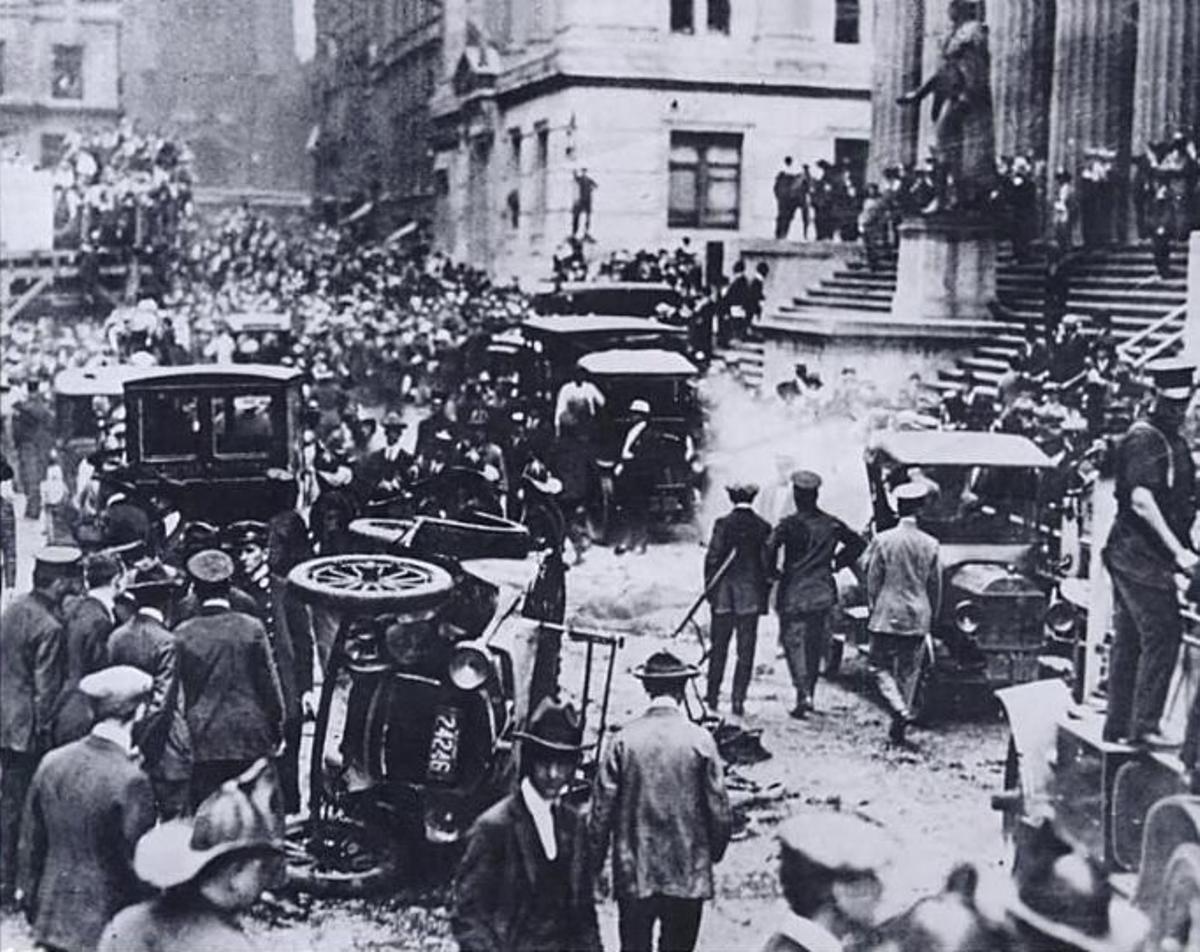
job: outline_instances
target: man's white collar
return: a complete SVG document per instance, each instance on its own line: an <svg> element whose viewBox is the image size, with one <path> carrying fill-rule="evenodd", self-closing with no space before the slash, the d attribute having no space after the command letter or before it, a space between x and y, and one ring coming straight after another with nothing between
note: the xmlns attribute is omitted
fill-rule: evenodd
<svg viewBox="0 0 1200 952"><path fill-rule="evenodd" d="M520 784L521 796L533 820L543 851L548 859L552 862L557 858L557 845L555 833L552 806L536 789L529 777L524 777Z"/></svg>
<svg viewBox="0 0 1200 952"><path fill-rule="evenodd" d="M115 744L127 754L132 755L134 749L132 738L131 727L122 725L110 720L105 720L97 723L91 728L91 735Z"/></svg>
<svg viewBox="0 0 1200 952"><path fill-rule="evenodd" d="M139 606L137 613L145 616L161 624L165 624L165 616L161 610L152 606Z"/></svg>

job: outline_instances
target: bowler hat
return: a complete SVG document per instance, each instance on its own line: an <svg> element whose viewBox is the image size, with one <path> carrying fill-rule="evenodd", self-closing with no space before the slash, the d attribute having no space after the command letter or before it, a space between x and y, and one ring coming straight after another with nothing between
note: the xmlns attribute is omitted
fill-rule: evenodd
<svg viewBox="0 0 1200 952"><path fill-rule="evenodd" d="M684 663L672 653L667 651L659 651L651 655L644 664L638 666L633 670L634 676L644 681L685 680L698 676L700 670L696 665Z"/></svg>
<svg viewBox="0 0 1200 952"><path fill-rule="evenodd" d="M735 483L727 486L726 491L732 503L749 503L755 498L759 490L758 486L752 483Z"/></svg>
<svg viewBox="0 0 1200 952"><path fill-rule="evenodd" d="M514 731L514 736L530 744L545 750L574 754L582 749L582 728L578 714L573 706L553 698L544 698L532 715L527 730Z"/></svg>
<svg viewBox="0 0 1200 952"><path fill-rule="evenodd" d="M1160 396L1178 400L1189 399L1195 390L1195 365L1180 360L1171 359L1151 362L1146 367Z"/></svg>
<svg viewBox="0 0 1200 952"><path fill-rule="evenodd" d="M817 474L811 471L805 470L797 470L791 474L791 482L794 488L807 491L813 491L819 489L822 483L821 477Z"/></svg>
<svg viewBox="0 0 1200 952"><path fill-rule="evenodd" d="M228 581L232 577L234 570L233 560L224 552L217 549L206 549L193 555L187 560L186 569L189 575L198 582L210 584L217 584Z"/></svg>
<svg viewBox="0 0 1200 952"><path fill-rule="evenodd" d="M143 698L149 694L153 685L152 677L138 668L128 665L117 665L107 667L81 678L77 690L91 701L95 716L99 719L128 713Z"/></svg>

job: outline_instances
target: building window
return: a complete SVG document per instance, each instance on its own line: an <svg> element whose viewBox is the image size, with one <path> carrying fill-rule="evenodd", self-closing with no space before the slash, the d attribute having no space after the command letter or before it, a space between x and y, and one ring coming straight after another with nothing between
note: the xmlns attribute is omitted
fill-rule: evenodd
<svg viewBox="0 0 1200 952"><path fill-rule="evenodd" d="M40 167L46 169L57 167L66 151L65 136L61 134L42 134L40 138Z"/></svg>
<svg viewBox="0 0 1200 952"><path fill-rule="evenodd" d="M741 134L678 133L671 133L669 170L668 227L687 227L737 229L739 224L740 170L742 138Z"/></svg>
<svg viewBox="0 0 1200 952"><path fill-rule="evenodd" d="M670 28L673 33L694 33L694 0L670 0Z"/></svg>
<svg viewBox="0 0 1200 952"><path fill-rule="evenodd" d="M708 0L707 17L707 27L710 32L718 32L728 35L730 31L730 0Z"/></svg>
<svg viewBox="0 0 1200 952"><path fill-rule="evenodd" d="M6 48L4 40L0 40L0 95L4 95L5 91Z"/></svg>
<svg viewBox="0 0 1200 952"><path fill-rule="evenodd" d="M83 47L76 45L54 45L52 51L51 97L57 99L83 99Z"/></svg>
<svg viewBox="0 0 1200 952"><path fill-rule="evenodd" d="M544 228L548 204L549 172L549 128L543 123L539 123L535 130L535 148L533 178L534 192L531 210L535 227L539 232Z"/></svg>
<svg viewBox="0 0 1200 952"><path fill-rule="evenodd" d="M860 0L835 0L835 42L842 44L858 44L860 40L860 21L861 17Z"/></svg>
<svg viewBox="0 0 1200 952"><path fill-rule="evenodd" d="M518 228L520 223L521 185L521 166L522 136L521 129L509 129L509 172L510 188L506 198L506 209L510 224L513 229Z"/></svg>

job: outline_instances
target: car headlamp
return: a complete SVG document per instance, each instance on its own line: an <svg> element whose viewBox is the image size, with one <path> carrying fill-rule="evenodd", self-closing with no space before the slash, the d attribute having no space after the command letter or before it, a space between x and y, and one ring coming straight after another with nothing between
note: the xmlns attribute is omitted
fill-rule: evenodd
<svg viewBox="0 0 1200 952"><path fill-rule="evenodd" d="M464 691L474 691L486 682L492 671L489 658L483 650L473 645L461 645L455 648L449 663L448 674L451 683L457 688Z"/></svg>
<svg viewBox="0 0 1200 952"><path fill-rule="evenodd" d="M1077 620L1076 610L1070 603L1061 599L1048 607L1045 617L1045 624L1053 635L1061 639L1067 639L1073 634Z"/></svg>
<svg viewBox="0 0 1200 952"><path fill-rule="evenodd" d="M955 604L952 618L955 626L962 634L971 635L978 631L981 624L979 607L972 600L966 599Z"/></svg>

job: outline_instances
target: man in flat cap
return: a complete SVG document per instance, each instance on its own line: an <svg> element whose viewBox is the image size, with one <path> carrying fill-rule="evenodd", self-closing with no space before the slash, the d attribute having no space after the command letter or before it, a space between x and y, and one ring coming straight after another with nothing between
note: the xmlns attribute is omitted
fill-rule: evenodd
<svg viewBox="0 0 1200 952"><path fill-rule="evenodd" d="M917 517L928 496L928 488L922 481L901 484L894 492L898 524L880 532L871 540L867 555L867 597L869 609L870 663L877 686L892 719L889 738L894 743L904 743L906 727L912 722L911 708L916 690L922 652L938 610L941 594L941 572L938 540L918 528Z"/></svg>
<svg viewBox="0 0 1200 952"><path fill-rule="evenodd" d="M737 657L732 689L732 710L735 715L743 715L745 701L753 671L759 616L767 611L770 584L765 559L765 543L771 532L771 525L751 508L759 487L752 484L734 484L726 488L733 510L715 521L704 563L705 587L712 615L706 701L710 708L716 710L731 640L736 632Z"/></svg>
<svg viewBox="0 0 1200 952"><path fill-rule="evenodd" d="M239 775L260 757L273 757L281 745L284 715L283 695L272 649L264 624L256 617L232 609L229 594L235 564L222 550L208 550L196 554L187 562L199 604L199 613L176 628L179 674L193 755L191 802L194 808L225 781Z"/></svg>
<svg viewBox="0 0 1200 952"><path fill-rule="evenodd" d="M160 819L170 819L186 812L191 765L190 741L179 683L177 650L174 636L166 625L171 603L179 589L179 578L175 571L153 559L147 559L135 567L125 588L136 606L135 614L109 636L107 650L110 663L130 666L146 673L152 680L152 689L134 737L152 783Z"/></svg>
<svg viewBox="0 0 1200 952"><path fill-rule="evenodd" d="M59 612L66 597L77 592L81 585L81 551L71 547L46 547L37 554L33 572L33 590L14 599L0 617L0 739L0 902L10 902L15 884L17 846L21 816L26 794L42 755L51 747L54 706L61 694L65 677L65 635Z"/></svg>
<svg viewBox="0 0 1200 952"><path fill-rule="evenodd" d="M798 470L791 478L796 511L782 519L774 528L767 542L767 569L771 576L779 579L776 600L781 639L796 694L796 702L790 713L793 717L804 718L812 707L821 662L829 643L829 616L837 598L834 572L854 563L866 548L866 542L839 519L821 510L817 504L821 478L811 471ZM780 550L784 553L782 569L778 566Z"/></svg>
<svg viewBox="0 0 1200 952"><path fill-rule="evenodd" d="M714 897L713 866L722 859L732 831L732 815L723 777L723 765L712 734L689 719L683 705L686 685L700 670L665 651L656 652L634 671L651 699L645 714L628 724L610 741L595 779L590 823L593 860L601 867L611 842L613 881L618 906L621 949L631 952L650 952L656 922L660 932L658 949L691 952L697 942L704 900Z"/></svg>
<svg viewBox="0 0 1200 952"><path fill-rule="evenodd" d="M1136 421L1119 441L1114 454L1117 511L1102 555L1113 582L1114 641L1109 671L1108 707L1103 736L1108 741L1126 740L1142 746L1170 746L1172 742L1163 736L1159 726L1182 639L1182 624L1176 592L1175 572L1190 572L1197 562L1190 534L1195 515L1194 487L1195 471L1189 447L1179 432L1194 392L1195 367L1176 361L1160 361L1148 367L1157 391L1150 418Z"/></svg>
<svg viewBox="0 0 1200 952"><path fill-rule="evenodd" d="M26 802L20 841L20 884L23 906L33 926L35 940L44 948L73 952L92 952L106 922L120 910L142 898L143 890L131 867L136 842L156 822L152 785L135 758L132 728L152 687L152 677L130 666L112 666L82 678L79 689L91 703L96 722L87 736L49 752L36 771Z"/></svg>

